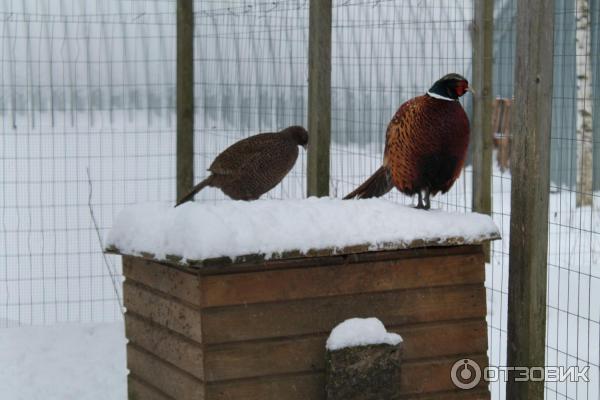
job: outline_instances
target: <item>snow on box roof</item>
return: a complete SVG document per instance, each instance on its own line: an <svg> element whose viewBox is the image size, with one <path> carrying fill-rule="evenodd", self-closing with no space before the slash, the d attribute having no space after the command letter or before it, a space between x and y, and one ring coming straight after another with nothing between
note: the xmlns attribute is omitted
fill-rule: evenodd
<svg viewBox="0 0 600 400"><path fill-rule="evenodd" d="M121 211L106 239L107 251L133 255L152 255L154 259L165 260L168 256L188 260L190 264L196 264L201 260L226 257L234 259L250 255L261 255L267 258L282 258L289 254L299 255L327 249L336 254L344 253L345 248L360 246L365 247L363 251L444 245L477 244L487 240L499 238L498 229L489 216L475 213L451 213L438 210L423 211L381 199L355 200L345 200L326 198L310 198L302 200L287 200L225 201L215 204L190 202L176 208L166 203L148 203L129 206Z"/></svg>

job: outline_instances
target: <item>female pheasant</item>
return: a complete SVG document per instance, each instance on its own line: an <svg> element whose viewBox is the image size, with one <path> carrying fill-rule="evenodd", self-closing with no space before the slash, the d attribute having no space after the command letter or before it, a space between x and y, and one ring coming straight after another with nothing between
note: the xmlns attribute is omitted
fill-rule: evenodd
<svg viewBox="0 0 600 400"><path fill-rule="evenodd" d="M390 122L387 129L383 165L376 172L354 191L347 195L344 199L379 197L391 190L394 186L403 193L410 196L418 194L418 208L430 209L430 196L447 192L459 176L465 160L469 139L469 121L458 99L470 90L467 80L462 75L451 73L436 81L426 94L413 98L402 104Z"/></svg>
<svg viewBox="0 0 600 400"><path fill-rule="evenodd" d="M211 173L208 177L199 183L187 194L177 202L176 207L192 199L201 190L207 186L219 188L227 195L234 200L255 200L278 184L294 166L298 156L298 145L306 147L308 140L308 133L302 126L291 126L279 132L258 134L239 141L230 146L217 156L208 169Z"/></svg>

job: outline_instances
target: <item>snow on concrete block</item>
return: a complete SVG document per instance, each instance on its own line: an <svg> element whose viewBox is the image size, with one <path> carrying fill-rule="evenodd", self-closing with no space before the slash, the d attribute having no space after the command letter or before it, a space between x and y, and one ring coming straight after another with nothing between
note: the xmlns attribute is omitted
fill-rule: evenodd
<svg viewBox="0 0 600 400"><path fill-rule="evenodd" d="M120 213L107 237L107 250L130 255L145 255L160 260L177 258L183 262L214 259L226 257L235 261L242 257L259 255L266 259L305 255L326 249L332 254L357 253L357 246L362 246L362 251L392 250L419 247L477 244L500 237L498 229L489 216L473 213L451 213L438 210L423 211L381 199L345 201L329 198L310 198L303 200L224 201L214 204L189 202L175 209L172 204L160 203L139 204L128 207Z"/></svg>
<svg viewBox="0 0 600 400"><path fill-rule="evenodd" d="M326 368L326 400L389 400L397 398L401 394L400 381L400 372L403 344L402 338L397 334L387 332L382 322L376 318L354 318L345 321L335 327L332 331L327 341Z"/></svg>
<svg viewBox="0 0 600 400"><path fill-rule="evenodd" d="M396 345L402 342L402 338L397 334L388 332L382 322L376 318L353 318L345 321L336 326L332 331L326 343L327 350L332 351L338 350L343 348L361 346L383 344Z"/></svg>

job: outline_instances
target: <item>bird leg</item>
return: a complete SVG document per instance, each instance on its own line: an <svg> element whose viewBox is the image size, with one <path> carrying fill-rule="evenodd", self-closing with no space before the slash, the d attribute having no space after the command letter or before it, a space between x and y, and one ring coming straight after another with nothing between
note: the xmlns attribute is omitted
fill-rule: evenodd
<svg viewBox="0 0 600 400"><path fill-rule="evenodd" d="M430 208L430 189L428 188L425 189L424 204L424 208L425 210L429 210Z"/></svg>
<svg viewBox="0 0 600 400"><path fill-rule="evenodd" d="M416 209L425 209L425 207L423 203L422 194L420 190L417 194L418 194L418 203L416 207Z"/></svg>
<svg viewBox="0 0 600 400"><path fill-rule="evenodd" d="M430 208L430 190L431 189L428 188L424 189L424 194L420 191L416 194L418 194L418 203L416 207L418 209L429 210Z"/></svg>

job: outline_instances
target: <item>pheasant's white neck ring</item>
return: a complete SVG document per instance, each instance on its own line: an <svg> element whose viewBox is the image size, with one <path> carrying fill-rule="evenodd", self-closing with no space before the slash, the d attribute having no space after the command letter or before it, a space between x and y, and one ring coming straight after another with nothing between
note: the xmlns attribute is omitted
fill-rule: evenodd
<svg viewBox="0 0 600 400"><path fill-rule="evenodd" d="M427 95L428 95L434 98L447 101L455 101L454 99L443 96L429 91L428 90Z"/></svg>

